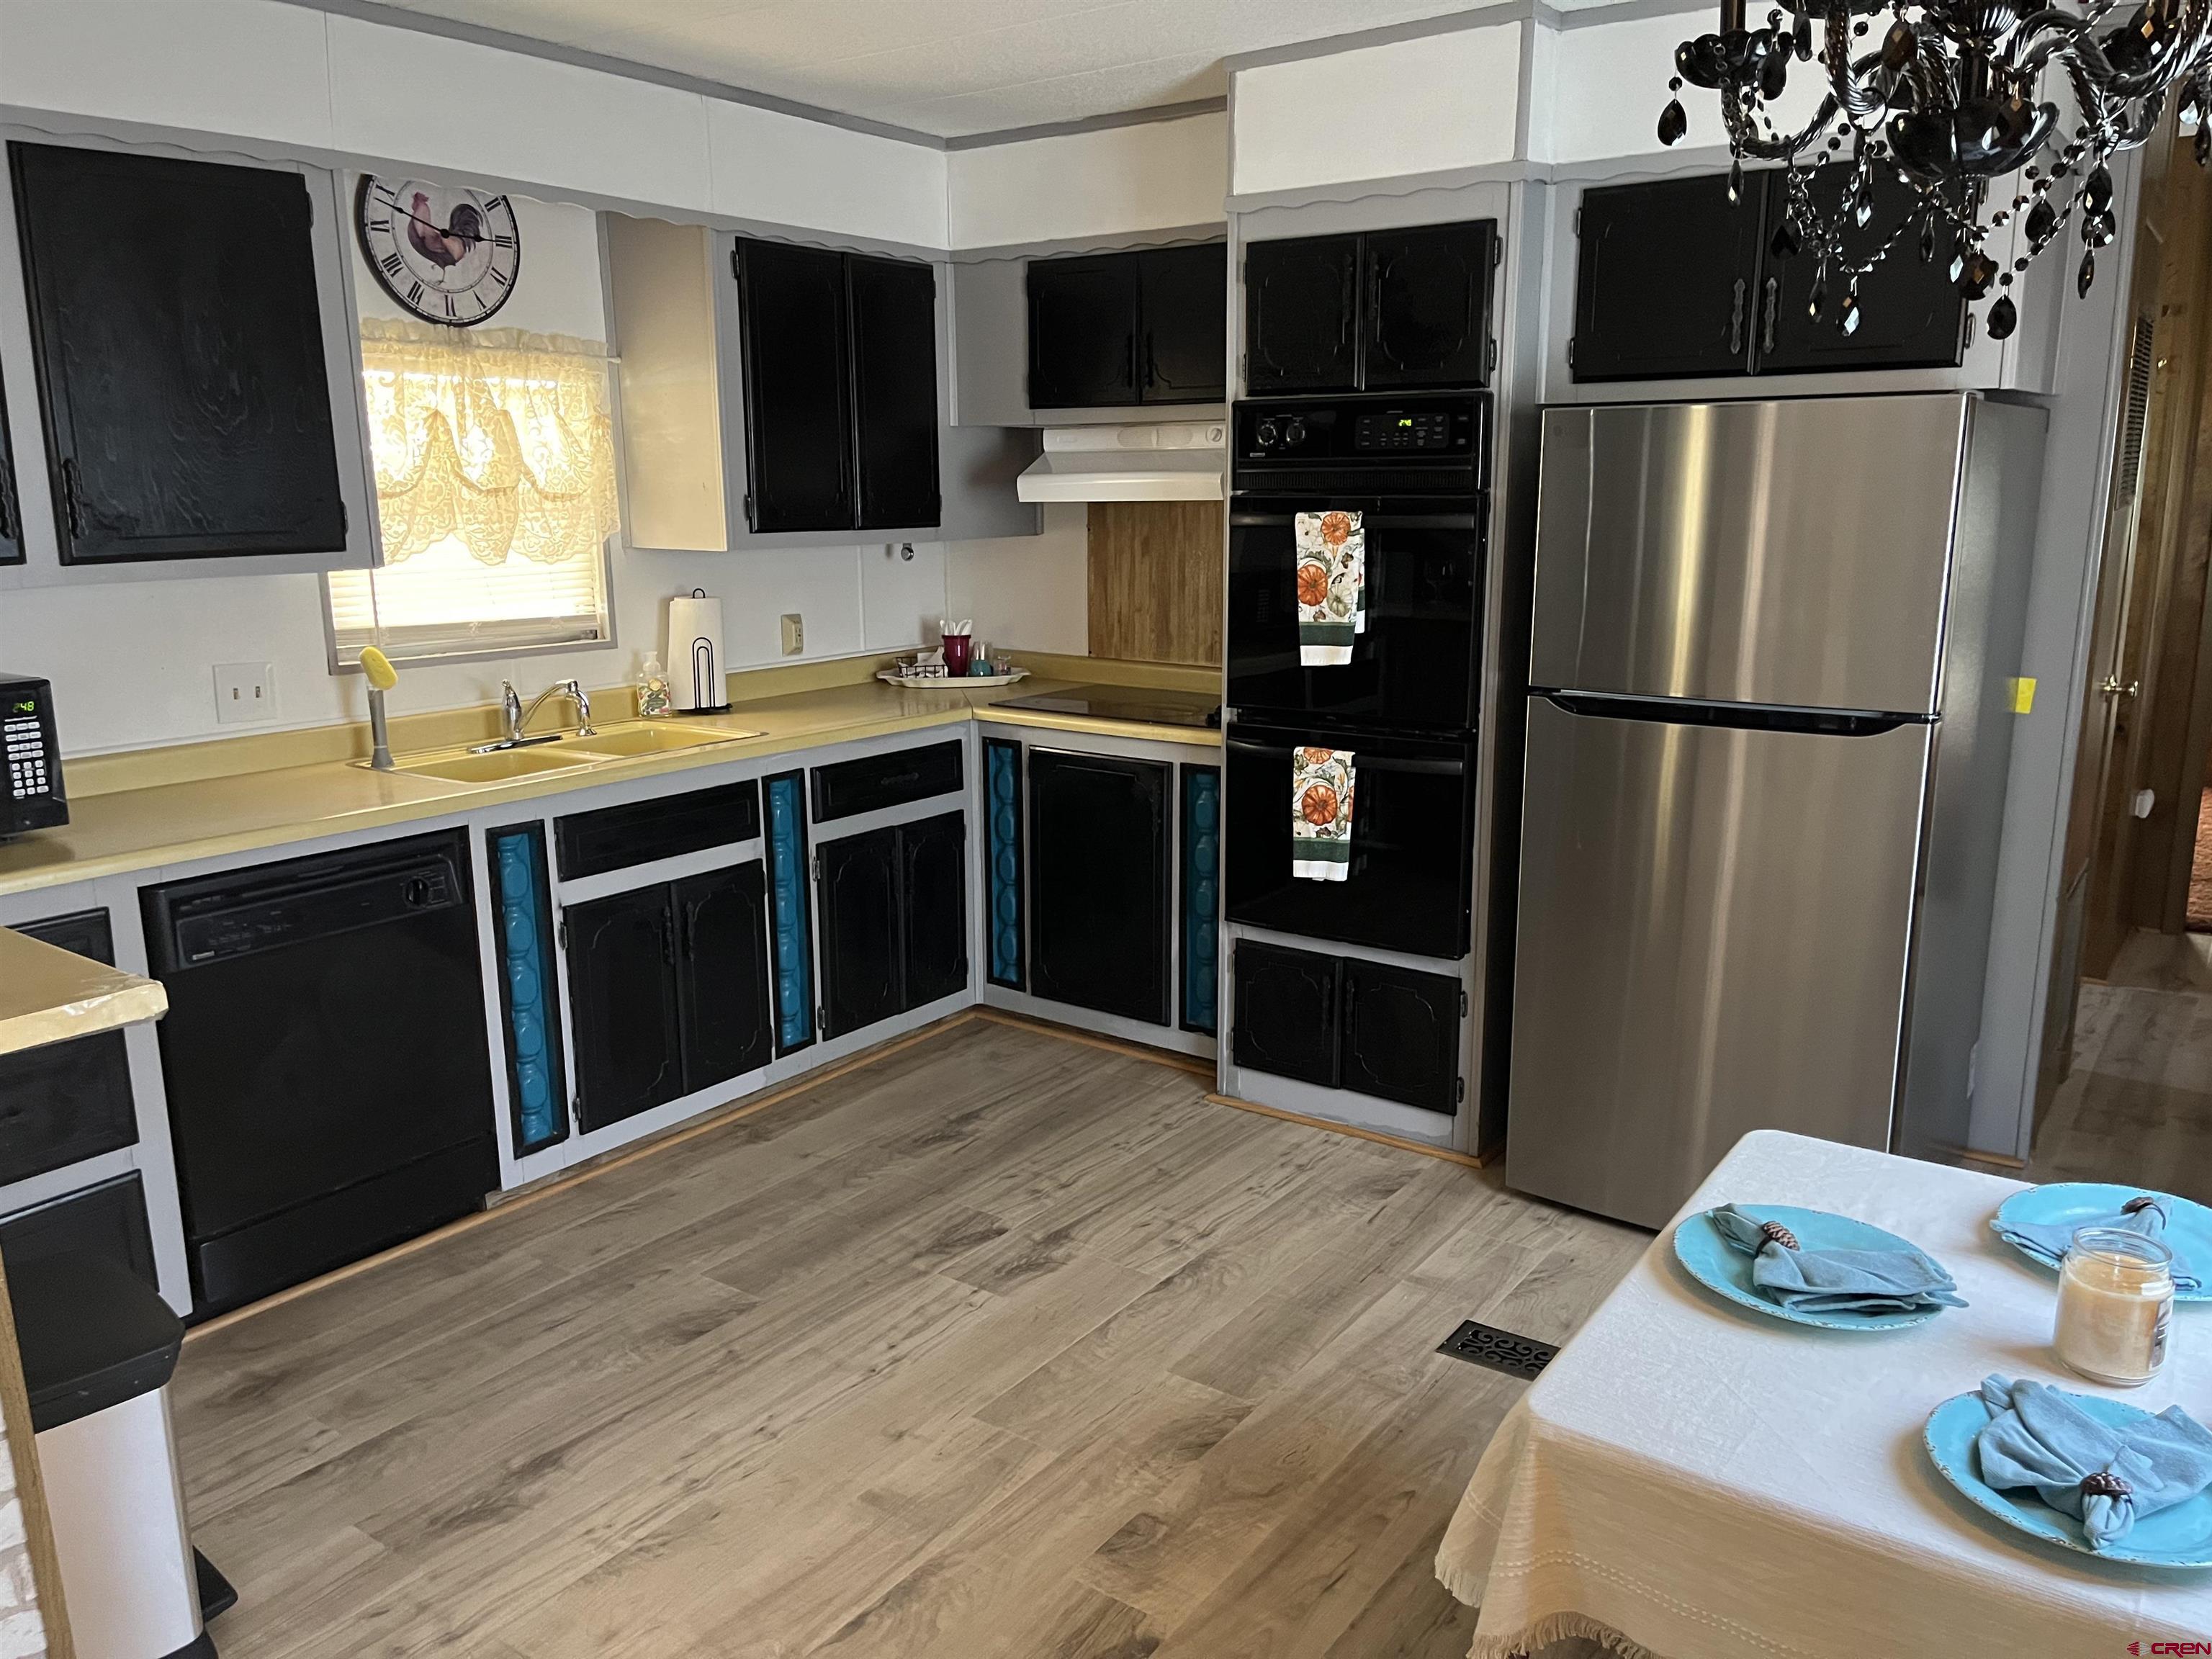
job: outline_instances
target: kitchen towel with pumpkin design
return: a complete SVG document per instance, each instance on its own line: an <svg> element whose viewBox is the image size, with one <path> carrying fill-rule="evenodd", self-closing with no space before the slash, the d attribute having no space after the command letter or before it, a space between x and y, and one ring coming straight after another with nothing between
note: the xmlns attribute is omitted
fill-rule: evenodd
<svg viewBox="0 0 2212 1659"><path fill-rule="evenodd" d="M1331 882L1346 880L1350 859L1355 773L1352 751L1302 746L1292 749L1292 877Z"/></svg>
<svg viewBox="0 0 2212 1659"><path fill-rule="evenodd" d="M1297 513L1293 519L1301 665L1309 667L1350 663L1353 640L1364 629L1365 618L1364 535L1359 512Z"/></svg>

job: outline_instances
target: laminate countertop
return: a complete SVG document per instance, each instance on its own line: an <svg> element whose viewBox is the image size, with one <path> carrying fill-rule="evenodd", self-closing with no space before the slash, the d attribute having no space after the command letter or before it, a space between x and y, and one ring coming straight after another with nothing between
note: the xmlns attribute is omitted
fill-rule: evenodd
<svg viewBox="0 0 2212 1659"><path fill-rule="evenodd" d="M996 708L1005 699L1063 690L1075 680L1037 678L1008 687L954 691L907 690L877 682L836 685L735 703L727 715L682 719L682 729L758 732L742 740L608 761L585 768L492 781L461 782L406 772L379 773L355 762L334 761L114 791L71 799L70 824L0 843L0 896L164 866L456 814L496 803L523 801L606 784L878 736L962 725L981 716L999 724L1218 749L1219 730Z"/></svg>
<svg viewBox="0 0 2212 1659"><path fill-rule="evenodd" d="M168 1006L163 986L9 930L0 928L0 1056L159 1017Z"/></svg>

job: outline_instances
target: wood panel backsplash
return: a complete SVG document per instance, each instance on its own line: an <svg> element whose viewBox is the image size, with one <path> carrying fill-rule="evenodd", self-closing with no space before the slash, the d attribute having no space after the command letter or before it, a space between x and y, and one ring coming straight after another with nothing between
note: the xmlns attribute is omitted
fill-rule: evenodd
<svg viewBox="0 0 2212 1659"><path fill-rule="evenodd" d="M1225 559L1224 503L1215 501L1092 502L1088 508L1088 650L1093 657L1220 666Z"/></svg>

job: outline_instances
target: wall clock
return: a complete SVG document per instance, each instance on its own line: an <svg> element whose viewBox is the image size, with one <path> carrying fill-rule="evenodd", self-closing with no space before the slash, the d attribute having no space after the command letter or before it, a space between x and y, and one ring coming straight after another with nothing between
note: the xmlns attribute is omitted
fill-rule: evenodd
<svg viewBox="0 0 2212 1659"><path fill-rule="evenodd" d="M515 216L507 197L418 180L363 176L356 199L357 231L362 251L380 286L404 309L433 323L461 325L478 324L496 313L510 296L519 274L520 247Z"/></svg>

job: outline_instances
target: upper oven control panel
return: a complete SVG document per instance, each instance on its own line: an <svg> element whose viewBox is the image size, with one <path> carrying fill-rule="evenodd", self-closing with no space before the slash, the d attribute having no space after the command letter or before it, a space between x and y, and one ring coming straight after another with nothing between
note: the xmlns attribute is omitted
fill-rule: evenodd
<svg viewBox="0 0 2212 1659"><path fill-rule="evenodd" d="M1241 402L1235 410L1236 455L1244 460L1358 462L1364 459L1401 461L1410 455L1440 459L1467 456L1474 450L1485 427L1486 394L1463 392L1396 397L1370 395L1329 399L1271 399Z"/></svg>

